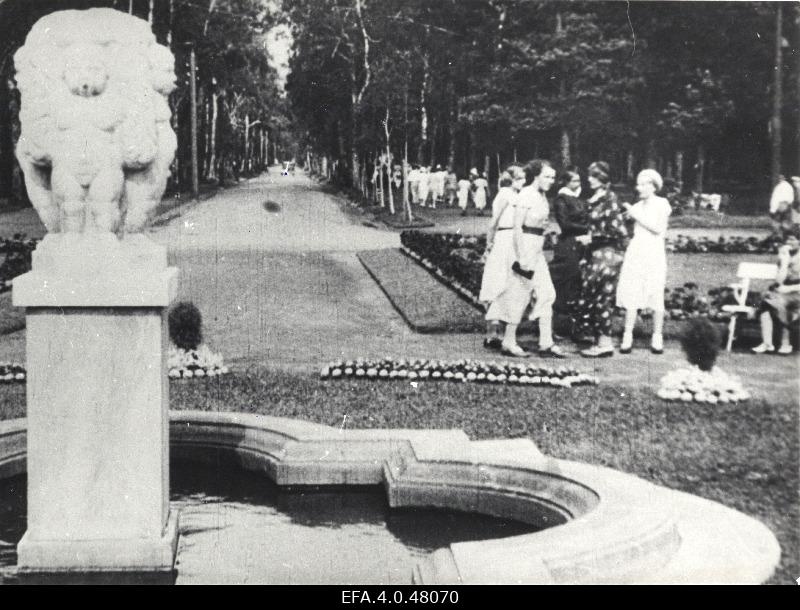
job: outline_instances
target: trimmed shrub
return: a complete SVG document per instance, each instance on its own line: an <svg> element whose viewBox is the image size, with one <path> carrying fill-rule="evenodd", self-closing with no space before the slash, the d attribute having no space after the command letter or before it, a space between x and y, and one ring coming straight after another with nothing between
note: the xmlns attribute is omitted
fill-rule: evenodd
<svg viewBox="0 0 800 610"><path fill-rule="evenodd" d="M169 313L168 318L169 334L172 341L176 347L186 350L192 350L197 348L202 341L202 319L199 309L191 302L179 302L173 306Z"/></svg>
<svg viewBox="0 0 800 610"><path fill-rule="evenodd" d="M718 331L709 320L704 318L692 318L687 322L681 335L681 345L689 363L697 366L704 371L710 371L714 365L718 354L720 341Z"/></svg>

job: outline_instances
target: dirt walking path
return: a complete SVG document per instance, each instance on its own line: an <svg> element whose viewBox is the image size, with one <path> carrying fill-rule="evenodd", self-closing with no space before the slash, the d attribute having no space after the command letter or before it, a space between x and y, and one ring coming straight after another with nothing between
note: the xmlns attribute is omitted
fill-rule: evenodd
<svg viewBox="0 0 800 610"><path fill-rule="evenodd" d="M399 234L360 225L341 211L339 200L303 174L287 177L265 174L196 204L166 225L149 229L150 238L169 247L170 264L180 268L179 299L194 301L203 314L205 342L237 370L266 367L311 372L334 358L373 357L500 360L498 354L484 350L480 334L425 335L411 331L355 256L358 250L399 247ZM677 344L669 344L663 357L652 356L645 348L631 354L598 361L581 359L569 342L563 346L573 353L566 362L588 372L594 370L606 383L655 386L663 374L684 360ZM719 366L742 376L757 394L794 401L797 394L798 364L797 358L757 357L744 353L720 356ZM24 360L24 330L0 337L0 360ZM552 365L565 363L533 358L532 363Z"/></svg>

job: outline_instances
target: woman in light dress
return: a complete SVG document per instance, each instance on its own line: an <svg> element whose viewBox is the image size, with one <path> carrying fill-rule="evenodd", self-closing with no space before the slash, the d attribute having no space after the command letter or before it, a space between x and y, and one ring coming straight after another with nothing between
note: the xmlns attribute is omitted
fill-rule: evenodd
<svg viewBox="0 0 800 610"><path fill-rule="evenodd" d="M469 196L471 185L471 181L467 178L461 178L457 183L458 192L457 193L458 206L462 211L462 215L466 214L466 212L469 200Z"/></svg>
<svg viewBox="0 0 800 610"><path fill-rule="evenodd" d="M638 174L636 187L641 199L634 205L624 203L628 216L635 221L633 236L626 250L618 281L616 296L617 305L626 309L624 332L619 353L630 353L633 340L633 330L639 309L649 309L653 311L653 333L651 341L651 350L655 355L663 352L664 294L667 267L665 241L671 207L666 199L655 194L663 187L663 180L659 173L651 169L645 169Z"/></svg>
<svg viewBox="0 0 800 610"><path fill-rule="evenodd" d="M423 167L420 169L419 184L419 202L420 206L425 207L427 206L427 202L430 192L430 167Z"/></svg>
<svg viewBox="0 0 800 610"><path fill-rule="evenodd" d="M488 188L489 184L484 174L476 178L473 183L474 192L473 193L473 198L476 209L480 215L485 208L487 203Z"/></svg>
<svg viewBox="0 0 800 610"><path fill-rule="evenodd" d="M773 343L773 321L777 321L781 330L781 343L777 353L783 355L793 354L793 349L790 339L790 325L795 322L800 314L800 241L796 232L785 235L784 244L778 249L778 272L776 278L777 284L771 287L765 294L759 309L759 317L762 335L762 343L751 349L756 354L776 352Z"/></svg>
<svg viewBox="0 0 800 610"><path fill-rule="evenodd" d="M526 310L534 297L535 301L529 317L533 320L539 319L539 355L563 358L565 354L553 343L552 330L552 306L555 299L555 290L552 283L543 250L544 242L544 232L549 216L549 204L545 195L555 182L555 171L548 161L535 159L525 167L526 180L529 184L521 190L516 199L512 244L514 255L513 270L503 290L490 305L485 318L492 320L497 320L507 323L500 349L504 355L526 358L529 354L518 345L516 336L518 327Z"/></svg>
<svg viewBox="0 0 800 610"><path fill-rule="evenodd" d="M516 196L525 184L525 172L521 166L513 165L500 175L498 193L492 202L492 220L487 235L486 250L487 254L483 274L479 300L488 307L504 290L512 273L511 268L515 260L513 235ZM487 334L483 346L492 349L500 349L502 340L503 324L500 320L490 318L487 311ZM497 312L493 310L493 315Z"/></svg>

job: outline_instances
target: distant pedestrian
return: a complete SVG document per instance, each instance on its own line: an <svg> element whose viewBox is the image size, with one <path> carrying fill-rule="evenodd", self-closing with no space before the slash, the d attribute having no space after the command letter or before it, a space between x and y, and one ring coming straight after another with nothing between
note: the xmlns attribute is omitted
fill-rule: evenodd
<svg viewBox="0 0 800 610"><path fill-rule="evenodd" d="M462 211L462 215L466 215L469 201L470 190L472 185L471 181L467 178L462 178L457 182L458 190L457 194L458 200L458 206Z"/></svg>
<svg viewBox="0 0 800 610"><path fill-rule="evenodd" d="M651 351L656 354L663 354L664 295L667 267L665 241L671 207L666 199L655 194L663 187L663 179L656 170L646 169L638 174L636 187L641 199L634 205L623 203L629 217L635 221L633 236L626 250L617 285L616 300L618 306L626 309L624 332L619 353L629 353L632 347L634 327L638 310L649 309L653 311L653 333L651 341Z"/></svg>
<svg viewBox="0 0 800 610"><path fill-rule="evenodd" d="M415 204L419 204L419 191L420 175L421 173L418 165L414 164L408 174L409 191L411 199L411 203Z"/></svg>
<svg viewBox="0 0 800 610"><path fill-rule="evenodd" d="M473 199L476 209L481 215L487 203L489 185L485 173L475 179L473 183Z"/></svg>
<svg viewBox="0 0 800 610"><path fill-rule="evenodd" d="M793 209L798 198L795 189L789 181L787 181L784 175L779 175L777 183L773 189L770 200L769 214L772 219L775 233L782 237L792 230L793 224Z"/></svg>
<svg viewBox="0 0 800 610"><path fill-rule="evenodd" d="M444 199L444 192L446 172L442 169L441 165L437 165L435 171L431 173L430 182L430 186L432 206L435 209L439 203L443 203Z"/></svg>
<svg viewBox="0 0 800 610"><path fill-rule="evenodd" d="M451 166L449 167L445 177L445 197L447 206L452 207L455 203L458 187L458 179Z"/></svg>
<svg viewBox="0 0 800 610"><path fill-rule="evenodd" d="M427 207L427 202L430 192L430 167L422 167L420 171L419 186L419 204L423 207Z"/></svg>

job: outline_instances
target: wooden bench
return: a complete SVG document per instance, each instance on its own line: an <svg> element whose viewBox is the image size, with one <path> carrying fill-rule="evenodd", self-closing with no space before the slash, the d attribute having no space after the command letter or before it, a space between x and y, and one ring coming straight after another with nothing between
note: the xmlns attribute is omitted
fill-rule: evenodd
<svg viewBox="0 0 800 610"><path fill-rule="evenodd" d="M737 276L741 281L729 285L734 291L737 304L723 306L722 310L732 314L729 325L726 351L731 351L738 317L743 314L749 319L755 319L756 309L746 305L751 280L776 280L778 265L769 263L741 262L738 267Z"/></svg>

